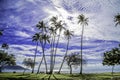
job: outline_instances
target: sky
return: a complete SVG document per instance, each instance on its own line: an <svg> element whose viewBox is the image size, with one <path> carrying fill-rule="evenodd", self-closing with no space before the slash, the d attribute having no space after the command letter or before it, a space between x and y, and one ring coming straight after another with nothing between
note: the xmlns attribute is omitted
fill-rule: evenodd
<svg viewBox="0 0 120 80"><path fill-rule="evenodd" d="M61 19L67 24L66 28L71 30L74 31L74 36L70 41L69 51L68 54L72 52L79 52L80 50L81 26L77 24L78 20L77 17L79 14L83 14L87 17L89 18L88 26L85 26L84 36L83 47L83 53L84 57L87 61L87 66L86 64L85 69L92 69L97 66L97 69L101 68L107 68L109 67L102 66L103 53L115 47L117 47L120 42L120 36L119 38L120 32L120 26L115 27L114 18L114 16L120 12L120 0L0 0L0 29L4 29L3 36L0 37L0 44L4 43L8 43L9 45L9 49L7 50L10 54L14 54L16 58L16 63L23 66L22 63L23 59L28 57L33 58L35 52L36 44L35 42L32 42L32 37L37 31L36 27L35 26L38 22L43 20L47 23L52 16L58 16L60 20ZM56 69L58 69L65 53L66 47L66 41L63 35L62 35L60 39L60 43L58 47L57 54ZM51 62L50 61L50 49L51 48L47 47L45 53L46 53L47 63ZM37 62L39 62L41 58L41 48L39 45L39 50L37 54ZM67 70L68 68L66 64L64 64L63 70ZM44 63L42 67L43 69L44 67ZM37 69L37 65L35 68ZM117 69L120 67L119 65Z"/></svg>

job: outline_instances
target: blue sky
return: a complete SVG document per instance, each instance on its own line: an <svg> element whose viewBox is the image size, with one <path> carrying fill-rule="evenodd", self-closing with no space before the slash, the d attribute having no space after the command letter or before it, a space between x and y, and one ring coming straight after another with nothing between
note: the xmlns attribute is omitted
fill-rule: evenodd
<svg viewBox="0 0 120 80"><path fill-rule="evenodd" d="M35 46L37 46L32 42L32 38L33 34L38 30L34 27L38 22L39 21L43 20L47 22L52 16L57 16L61 19L67 24L67 28L73 31L74 31L74 36L75 37L70 40L69 54L72 52L79 52L80 50L80 44L81 26L77 24L77 16L80 14L85 14L85 16L89 18L89 25L85 27L84 40L83 54L86 59L87 59L88 63L87 69L88 68L89 68L97 66L101 66L103 67L101 63L102 59L102 56L104 52L110 50L111 48L118 47L118 46L120 39L119 34L120 36L120 28L119 26L115 27L114 18L115 15L120 12L120 1L118 0L0 0L0 29L5 29L3 34L4 35L0 37L0 44L4 43L8 43L10 47L8 51L10 53L11 53L15 54L17 62L18 65L22 65L21 63L25 57L29 57L33 58L32 55L34 55ZM62 36L60 40L60 42L57 53L58 57L57 58L57 62L56 69L59 68L59 62L61 62L62 58L65 53L66 43L66 39L65 41L64 36ZM50 50L48 47L45 52L47 56L47 60L49 64ZM41 57L39 53L41 53L41 48L39 45L39 52L37 57L37 61L38 61L42 58ZM67 68L65 64L64 69L66 69ZM37 65L36 68L37 70Z"/></svg>

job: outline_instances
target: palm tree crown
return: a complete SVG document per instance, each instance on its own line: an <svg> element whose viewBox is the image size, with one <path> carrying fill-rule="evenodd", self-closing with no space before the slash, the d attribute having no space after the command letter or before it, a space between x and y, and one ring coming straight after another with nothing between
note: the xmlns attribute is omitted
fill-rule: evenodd
<svg viewBox="0 0 120 80"><path fill-rule="evenodd" d="M72 35L73 37L73 31L67 30L64 32L64 35L66 39L70 39L71 37Z"/></svg>
<svg viewBox="0 0 120 80"><path fill-rule="evenodd" d="M88 18L84 18L86 17L82 14L78 16L78 21L79 19L78 23L84 26L87 25L88 25Z"/></svg>
<svg viewBox="0 0 120 80"><path fill-rule="evenodd" d="M40 36L39 33L35 33L33 37L32 36L32 41L39 41Z"/></svg>
<svg viewBox="0 0 120 80"><path fill-rule="evenodd" d="M118 13L114 18L115 23L116 22L115 26L120 25L120 14Z"/></svg>

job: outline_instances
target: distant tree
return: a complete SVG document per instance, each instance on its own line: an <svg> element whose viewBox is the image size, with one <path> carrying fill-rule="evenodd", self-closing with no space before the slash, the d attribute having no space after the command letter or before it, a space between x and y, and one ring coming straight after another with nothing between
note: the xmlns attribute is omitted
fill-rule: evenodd
<svg viewBox="0 0 120 80"><path fill-rule="evenodd" d="M13 54L9 54L6 52L2 50L0 50L0 72L2 72L2 68L3 70L4 66L9 65L15 65L16 64L15 60L15 56Z"/></svg>
<svg viewBox="0 0 120 80"><path fill-rule="evenodd" d="M115 26L120 25L120 14L119 12L116 16L115 14L114 21L116 23Z"/></svg>
<svg viewBox="0 0 120 80"><path fill-rule="evenodd" d="M84 60L81 60L81 56L79 54L73 53L71 54L66 56L65 59L67 63L67 64L70 68L70 74L72 74L72 64L75 68L76 67L81 65L81 61L83 61L84 64L86 64L86 61ZM83 58L82 57L82 59L83 59Z"/></svg>
<svg viewBox="0 0 120 80"><path fill-rule="evenodd" d="M116 65L120 65L120 52L119 48L113 48L113 49L104 53L103 58L103 63L101 64L105 65L112 66L112 76L113 74L114 66Z"/></svg>
<svg viewBox="0 0 120 80"><path fill-rule="evenodd" d="M6 43L3 43L1 47L1 48L6 49L10 48L8 47L10 46Z"/></svg>
<svg viewBox="0 0 120 80"><path fill-rule="evenodd" d="M83 45L83 41L84 29L85 26L88 25L88 18L87 18L82 14L78 16L78 24L82 25L82 29L81 38L81 68L80 66L81 70L80 68L80 74L82 74L82 61L83 63L82 59L83 61L82 57L82 53L83 53L82 49Z"/></svg>
<svg viewBox="0 0 120 80"><path fill-rule="evenodd" d="M24 68L23 75L27 69L28 68L29 68L33 69L34 65L34 60L33 60L30 58L25 58L22 63L25 67L26 66L25 70Z"/></svg>

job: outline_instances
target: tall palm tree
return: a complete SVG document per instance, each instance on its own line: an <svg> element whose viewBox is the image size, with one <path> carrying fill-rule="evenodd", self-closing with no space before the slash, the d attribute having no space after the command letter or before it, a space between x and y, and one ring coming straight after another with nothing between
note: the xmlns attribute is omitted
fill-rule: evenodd
<svg viewBox="0 0 120 80"><path fill-rule="evenodd" d="M52 67L53 69L53 60L54 54L53 56L54 50L54 45L56 32L55 27L50 27L49 29L51 40L51 45L50 43L51 48L51 52L50 61L50 72L48 73L52 74L53 73L52 69L53 71Z"/></svg>
<svg viewBox="0 0 120 80"><path fill-rule="evenodd" d="M115 24L116 22L115 26L120 25L120 14L118 13L114 18Z"/></svg>
<svg viewBox="0 0 120 80"><path fill-rule="evenodd" d="M58 72L59 74L61 70L64 62L65 60L66 55L67 56L69 44L69 41L73 35L73 31L65 30L67 31L64 31L65 38L68 40L67 43L66 51L65 55L63 59L60 67Z"/></svg>
<svg viewBox="0 0 120 80"><path fill-rule="evenodd" d="M63 24L61 20L57 22L56 20L56 23L52 23L55 25L56 29L56 32L58 30L59 31L58 36L58 37L55 48L54 55L53 65L53 69L54 69L55 63L56 54L58 45L59 44L59 40L61 35L62 30L63 30L67 29L63 26Z"/></svg>
<svg viewBox="0 0 120 80"><path fill-rule="evenodd" d="M83 45L83 41L84 29L85 26L88 25L88 18L87 18L82 14L78 16L78 24L82 25L82 29L81 38L81 63L80 74L82 74L82 68L83 64L82 66L82 59L83 61L82 56L83 50L82 52Z"/></svg>
<svg viewBox="0 0 120 80"><path fill-rule="evenodd" d="M31 40L36 42L36 46L34 58L34 65L32 69L32 73L34 73L34 69L35 65L36 57L38 47L39 39L40 38L39 33L38 33L34 34L35 35L31 38L33 39Z"/></svg>
<svg viewBox="0 0 120 80"><path fill-rule="evenodd" d="M39 73L39 71L41 64L44 58L44 61L46 69L46 74L47 72L47 65L45 55L44 50L46 43L47 42L51 42L48 40L49 36L47 35L47 31L48 27L46 27L45 23L43 21L39 21L37 25L36 26L40 31L40 35L39 33L40 37L39 40L41 45L43 54L42 59L39 64L38 71L37 73Z"/></svg>

